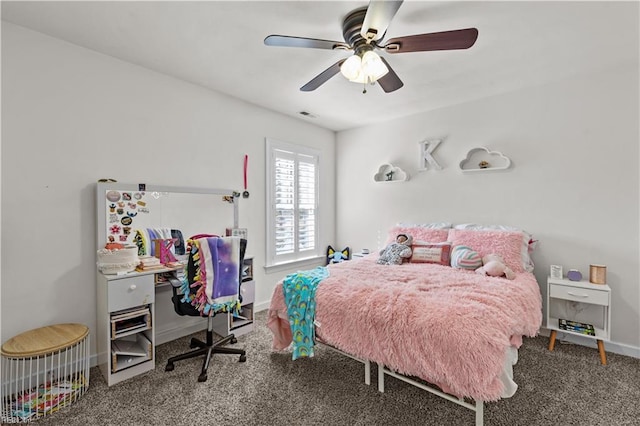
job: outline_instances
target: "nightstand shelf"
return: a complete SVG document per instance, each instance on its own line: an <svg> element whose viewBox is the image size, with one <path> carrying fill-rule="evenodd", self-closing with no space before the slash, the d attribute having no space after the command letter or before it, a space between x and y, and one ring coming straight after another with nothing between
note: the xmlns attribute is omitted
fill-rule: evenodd
<svg viewBox="0 0 640 426"><path fill-rule="evenodd" d="M610 314L611 288L607 285L595 284L585 281L572 281L567 279L553 278L549 277L547 281L547 297L546 304L547 308L546 325L551 332L549 346L549 350L553 351L558 331L571 335L580 336L596 340L602 364L606 366L606 354L604 348L604 342L610 340ZM560 328L559 323L561 319L591 324L594 328L595 336Z"/></svg>

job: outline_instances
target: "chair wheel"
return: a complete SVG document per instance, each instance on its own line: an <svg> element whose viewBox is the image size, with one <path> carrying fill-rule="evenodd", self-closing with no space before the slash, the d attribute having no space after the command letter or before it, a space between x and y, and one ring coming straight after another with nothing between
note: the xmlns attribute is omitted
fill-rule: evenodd
<svg viewBox="0 0 640 426"><path fill-rule="evenodd" d="M237 338L233 337L230 341L231 344L233 344L237 343Z"/></svg>
<svg viewBox="0 0 640 426"><path fill-rule="evenodd" d="M172 363L168 363L165 368L165 371L173 371L174 369L174 364Z"/></svg>
<svg viewBox="0 0 640 426"><path fill-rule="evenodd" d="M240 362L245 362L246 360L246 354L245 356L244 354L240 356L239 361Z"/></svg>
<svg viewBox="0 0 640 426"><path fill-rule="evenodd" d="M200 374L198 378L198 382L205 382L207 379L207 374Z"/></svg>

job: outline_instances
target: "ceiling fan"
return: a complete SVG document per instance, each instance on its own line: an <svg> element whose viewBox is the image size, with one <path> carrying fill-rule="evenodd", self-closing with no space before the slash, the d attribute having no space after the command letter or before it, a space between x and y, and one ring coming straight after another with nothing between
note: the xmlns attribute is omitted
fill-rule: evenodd
<svg viewBox="0 0 640 426"><path fill-rule="evenodd" d="M391 54L426 51L465 49L472 47L478 36L478 29L472 28L392 38L383 42L382 40L390 23L403 1L380 1L372 0L367 7L360 8L351 12L344 18L342 26L344 42L292 36L270 35L263 40L266 46L295 47L354 51L353 55L339 60L300 88L301 91L313 91L339 72L351 81L364 84L378 82L384 91L388 93L400 89L404 84L386 60L375 53L376 48Z"/></svg>

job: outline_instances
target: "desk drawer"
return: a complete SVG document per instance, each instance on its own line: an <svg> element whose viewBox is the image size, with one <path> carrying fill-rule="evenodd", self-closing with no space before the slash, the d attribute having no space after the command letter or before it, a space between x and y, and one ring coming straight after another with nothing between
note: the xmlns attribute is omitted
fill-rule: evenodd
<svg viewBox="0 0 640 426"><path fill-rule="evenodd" d="M112 312L132 307L154 303L154 291L153 274L143 276L126 278L109 281L108 286L108 311Z"/></svg>
<svg viewBox="0 0 640 426"><path fill-rule="evenodd" d="M562 285L550 284L549 289L549 297L586 303L607 306L609 305L609 292L583 288Z"/></svg>

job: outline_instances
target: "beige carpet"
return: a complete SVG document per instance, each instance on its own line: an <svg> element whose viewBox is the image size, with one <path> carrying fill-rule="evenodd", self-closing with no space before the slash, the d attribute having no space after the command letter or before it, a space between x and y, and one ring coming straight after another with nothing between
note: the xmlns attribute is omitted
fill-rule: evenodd
<svg viewBox="0 0 640 426"><path fill-rule="evenodd" d="M77 403L37 422L43 425L355 425L474 425L474 412L395 379L387 377L385 393L378 393L376 386L376 368L372 368L372 386L363 384L363 365L325 347L318 347L315 358L292 361L289 354L274 354L270 349L270 332L265 326L266 312L257 314L256 332L240 337L236 345L247 349L247 363L237 363L238 356L214 355L206 383L197 383L202 360L195 359L178 362L173 372L164 372L167 357L189 350L187 337L157 347L156 370L108 388L97 367L91 370L91 384L89 390ZM554 352L547 351L547 337L525 339L514 373L519 388L514 397L485 405L485 425L640 425L640 360L609 353L607 366L600 365L597 349L558 343Z"/></svg>

